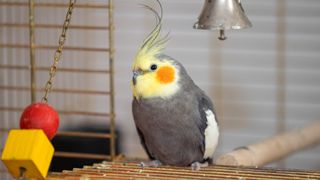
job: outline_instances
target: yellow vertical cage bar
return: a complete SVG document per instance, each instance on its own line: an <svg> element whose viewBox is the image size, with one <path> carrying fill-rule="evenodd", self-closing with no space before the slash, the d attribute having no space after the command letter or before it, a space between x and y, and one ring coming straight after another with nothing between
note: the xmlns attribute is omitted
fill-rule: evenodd
<svg viewBox="0 0 320 180"><path fill-rule="evenodd" d="M110 48L109 55L109 63L110 73L109 77L110 89L110 132L111 136L110 141L110 152L111 160L114 160L116 154L115 145L115 114L114 107L115 109L114 97L115 93L114 95L114 31L113 12L113 0L108 0L109 6L108 16L109 20L109 50Z"/></svg>
<svg viewBox="0 0 320 180"><path fill-rule="evenodd" d="M34 0L29 0L29 41L30 65L30 73L31 97L31 101L33 104L36 100L36 77L35 73L36 69L35 54L35 31L34 12Z"/></svg>

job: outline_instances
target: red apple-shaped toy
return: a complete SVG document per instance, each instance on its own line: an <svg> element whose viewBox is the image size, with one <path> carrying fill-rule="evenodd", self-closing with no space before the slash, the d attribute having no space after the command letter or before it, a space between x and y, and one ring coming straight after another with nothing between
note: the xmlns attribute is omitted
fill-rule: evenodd
<svg viewBox="0 0 320 180"><path fill-rule="evenodd" d="M24 110L24 111L21 116L20 121L20 128L23 129L42 129L47 136L50 140L54 137L57 131L59 124L59 118L58 114L52 107L45 103L35 103L30 105Z"/></svg>

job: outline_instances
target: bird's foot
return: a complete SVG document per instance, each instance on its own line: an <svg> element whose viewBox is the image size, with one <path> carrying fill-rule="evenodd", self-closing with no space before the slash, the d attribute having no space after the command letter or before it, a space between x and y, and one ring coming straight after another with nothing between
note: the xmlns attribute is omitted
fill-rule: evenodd
<svg viewBox="0 0 320 180"><path fill-rule="evenodd" d="M141 162L140 165L141 168L150 167L158 167L162 165L162 163L158 160L154 160L146 162Z"/></svg>
<svg viewBox="0 0 320 180"><path fill-rule="evenodd" d="M191 169L194 171L198 171L202 168L204 167L208 167L209 163L207 161L203 162L205 163L195 162L191 164Z"/></svg>

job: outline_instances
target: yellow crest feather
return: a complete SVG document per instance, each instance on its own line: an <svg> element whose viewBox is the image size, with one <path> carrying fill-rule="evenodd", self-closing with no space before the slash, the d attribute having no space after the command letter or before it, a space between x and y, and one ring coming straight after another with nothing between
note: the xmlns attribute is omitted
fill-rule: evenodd
<svg viewBox="0 0 320 180"><path fill-rule="evenodd" d="M143 43L138 52L136 57L136 61L135 63L140 60L149 59L156 56L158 54L160 54L165 47L165 44L168 40L168 33L165 37L160 37L160 34L162 26L162 21L163 11L162 6L159 0L157 0L158 3L160 7L160 14L154 9L148 5L144 5L144 7L153 12L155 16L156 20L156 25L155 27L143 42Z"/></svg>

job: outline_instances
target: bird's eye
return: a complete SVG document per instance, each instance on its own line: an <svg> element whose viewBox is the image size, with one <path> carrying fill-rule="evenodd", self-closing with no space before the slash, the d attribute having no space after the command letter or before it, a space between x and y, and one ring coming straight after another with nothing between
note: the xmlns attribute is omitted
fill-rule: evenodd
<svg viewBox="0 0 320 180"><path fill-rule="evenodd" d="M152 64L150 67L151 70L153 71L157 69L157 65L156 64Z"/></svg>

